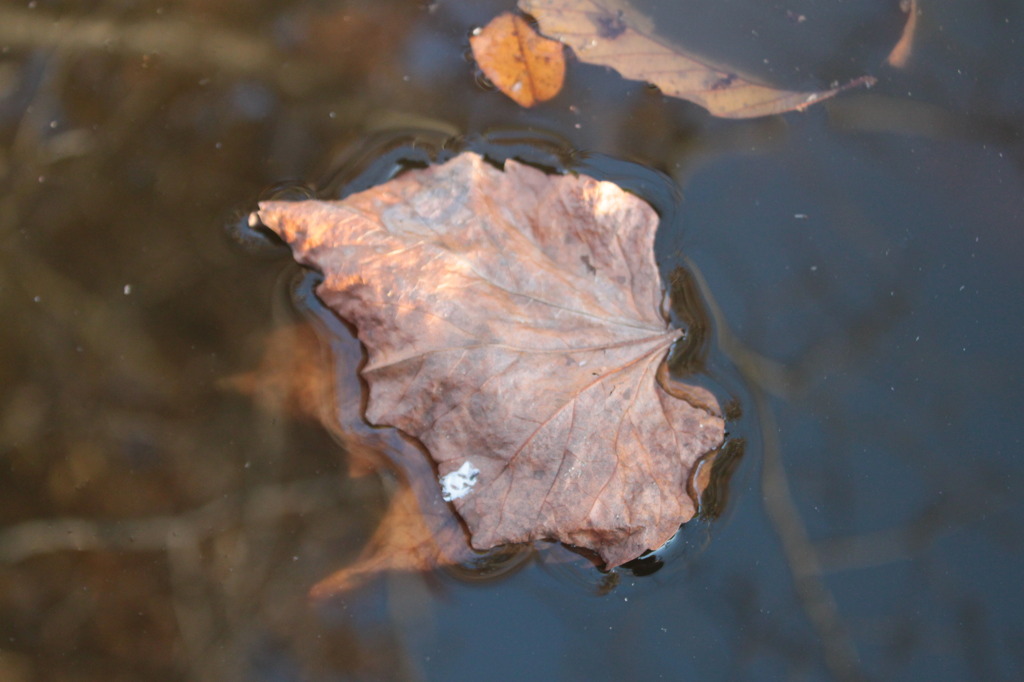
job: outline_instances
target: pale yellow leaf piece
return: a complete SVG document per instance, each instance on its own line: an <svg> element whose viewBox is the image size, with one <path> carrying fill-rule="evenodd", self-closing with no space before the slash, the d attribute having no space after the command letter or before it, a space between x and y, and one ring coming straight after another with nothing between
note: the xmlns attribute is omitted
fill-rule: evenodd
<svg viewBox="0 0 1024 682"><path fill-rule="evenodd" d="M494 18L488 25L474 33L470 39L473 55L480 69L497 88L521 106L528 107L555 97L563 85L565 71L564 48L562 44L541 36L520 16L510 13L504 13Z"/></svg>
<svg viewBox="0 0 1024 682"><path fill-rule="evenodd" d="M613 68L626 78L651 82L668 95L685 99L700 105L716 116L728 118L749 118L803 109L851 87L874 84L875 78L864 76L830 89L813 92L784 90L757 83L729 69L717 66L658 37L651 21L636 11L623 12L626 3L609 0L518 0L519 7L537 19L541 32L570 46L581 61Z"/></svg>

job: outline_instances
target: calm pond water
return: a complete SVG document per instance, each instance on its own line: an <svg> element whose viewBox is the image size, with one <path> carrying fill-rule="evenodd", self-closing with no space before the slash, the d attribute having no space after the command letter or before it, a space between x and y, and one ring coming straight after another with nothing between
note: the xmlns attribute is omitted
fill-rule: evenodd
<svg viewBox="0 0 1024 682"><path fill-rule="evenodd" d="M599 67L571 61L562 95L529 111L480 84L466 55L469 32L514 3L487 1L155 2L39 0L0 7L0 680L155 680L750 679L1007 680L1024 678L1024 533L1021 363L1016 355L1024 327L1024 4L921 0L914 53L903 70L882 63L903 24L898 3L731 2L637 2L609 6L654 15L665 36L786 87L813 87L870 72L879 83L802 112L745 121L724 120ZM323 425L286 409L302 397L287 391L305 360L279 349L263 360L270 338L309 319L317 306L288 252L244 227L258 198L349 192L442 145L467 146L544 162L553 150L573 150L566 164L613 179L653 201L664 214L656 249L663 275L687 267L712 320L705 383L739 407L729 433L745 441L718 520L688 523L659 559L602 573L584 561L535 560L499 577L454 570L388 573L331 600L309 602L310 586L353 561L378 525L394 486L388 479L350 476L342 448ZM261 362L276 369L275 384L256 397L238 388Z"/></svg>

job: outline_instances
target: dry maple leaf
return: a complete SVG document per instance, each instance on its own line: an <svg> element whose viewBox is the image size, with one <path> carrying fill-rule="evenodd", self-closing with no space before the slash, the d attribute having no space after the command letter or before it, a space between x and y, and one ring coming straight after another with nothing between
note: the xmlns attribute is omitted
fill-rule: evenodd
<svg viewBox="0 0 1024 682"><path fill-rule="evenodd" d="M874 84L874 77L864 76L834 88L813 92L784 90L757 83L737 73L715 65L659 38L651 21L637 12L623 13L624 2L614 0L518 0L519 7L536 18L542 32L570 46L581 61L613 68L626 78L650 82L669 95L689 100L703 107L716 116L728 118L749 118L803 109L851 87Z"/></svg>
<svg viewBox="0 0 1024 682"><path fill-rule="evenodd" d="M291 244L296 260L324 272L316 294L355 328L369 355L361 374L370 386L366 417L371 423L391 425L421 440L437 464L446 492L469 529L477 549L547 538L595 550L611 568L665 543L696 510L687 488L694 463L723 442L724 424L713 395L693 387L699 408L666 392L655 379L657 371L680 332L669 327L662 309L662 288L652 252L658 217L649 205L613 184L584 176L552 176L509 160L503 173L472 153L465 153L442 165L409 173L339 202L261 203L259 218Z"/></svg>
<svg viewBox="0 0 1024 682"><path fill-rule="evenodd" d="M470 38L471 49L479 68L497 88L521 106L528 107L555 97L562 88L565 71L564 47L561 43L542 37L520 16L510 13L505 13L496 17L483 28L475 32Z"/></svg>

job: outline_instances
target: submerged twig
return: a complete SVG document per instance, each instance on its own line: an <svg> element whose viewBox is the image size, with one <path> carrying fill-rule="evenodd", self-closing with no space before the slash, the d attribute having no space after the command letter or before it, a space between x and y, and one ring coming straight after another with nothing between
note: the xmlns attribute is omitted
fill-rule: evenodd
<svg viewBox="0 0 1024 682"><path fill-rule="evenodd" d="M789 396L803 383L790 376L785 367L751 351L730 331L722 312L713 299L699 270L691 263L689 267L706 301L718 335L720 345L750 382L761 426L763 447L762 490L765 510L779 537L793 581L799 603L822 643L826 664L835 677L842 680L860 680L864 678L856 646L845 625L834 598L825 584L817 550L809 537L798 508L791 494L778 440L778 429L766 393Z"/></svg>
<svg viewBox="0 0 1024 682"><path fill-rule="evenodd" d="M179 548L185 539L201 540L219 532L234 518L246 523L268 523L288 515L306 513L328 506L336 496L336 481L320 477L281 485L266 485L240 494L223 497L191 511L177 515L157 516L131 520L101 521L78 518L63 518L29 521L0 530L0 562L13 564L35 556L63 551L161 551Z"/></svg>
<svg viewBox="0 0 1024 682"><path fill-rule="evenodd" d="M282 90L291 94L311 93L322 81L323 70L299 61L286 59L269 41L255 40L248 35L223 28L169 18L128 23L103 18L54 16L7 7L0 9L0 44L16 49L57 48L67 51L88 50L153 57L181 66L202 69L214 68L231 76L253 76L272 79Z"/></svg>
<svg viewBox="0 0 1024 682"><path fill-rule="evenodd" d="M842 680L860 680L864 678L855 644L846 627L833 596L825 584L818 552L809 537L798 508L793 499L781 455L777 426L772 412L762 391L755 387L754 394L762 427L763 447L762 490L765 509L780 539L794 583L794 587L802 607L821 640L827 665L836 678Z"/></svg>

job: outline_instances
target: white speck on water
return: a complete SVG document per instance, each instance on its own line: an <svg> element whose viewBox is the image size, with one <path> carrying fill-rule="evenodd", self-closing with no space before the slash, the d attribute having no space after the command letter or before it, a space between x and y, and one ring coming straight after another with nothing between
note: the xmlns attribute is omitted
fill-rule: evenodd
<svg viewBox="0 0 1024 682"><path fill-rule="evenodd" d="M443 476L439 479L441 486L442 496L445 501L450 501L461 498L468 494L476 483L480 471L467 460L462 464L460 468Z"/></svg>
<svg viewBox="0 0 1024 682"><path fill-rule="evenodd" d="M796 213L798 214L794 214L794 218L797 219L801 220L809 218L808 217L808 215L803 213Z"/></svg>
<svg viewBox="0 0 1024 682"><path fill-rule="evenodd" d="M131 294L132 290L132 285L130 284L125 284L123 288L123 292L125 296L127 296Z"/></svg>

